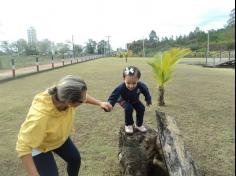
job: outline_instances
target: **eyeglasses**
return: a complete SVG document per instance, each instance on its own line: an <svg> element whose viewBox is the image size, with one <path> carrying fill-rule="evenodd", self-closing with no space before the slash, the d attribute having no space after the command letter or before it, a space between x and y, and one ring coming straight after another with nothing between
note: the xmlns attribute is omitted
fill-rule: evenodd
<svg viewBox="0 0 236 176"><path fill-rule="evenodd" d="M79 101L75 102L81 104L85 102L83 101L79 100L81 101Z"/></svg>
<svg viewBox="0 0 236 176"><path fill-rule="evenodd" d="M70 108L71 107L76 107L81 104L85 102L80 100L78 101L76 101L69 103Z"/></svg>
<svg viewBox="0 0 236 176"><path fill-rule="evenodd" d="M70 103L77 104L81 104L85 102L85 99L80 100L82 99L78 100L75 100Z"/></svg>

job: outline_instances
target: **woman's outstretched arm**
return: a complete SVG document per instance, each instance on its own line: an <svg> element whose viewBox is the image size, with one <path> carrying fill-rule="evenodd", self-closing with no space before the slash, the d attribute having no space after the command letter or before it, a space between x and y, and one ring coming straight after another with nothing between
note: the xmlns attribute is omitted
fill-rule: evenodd
<svg viewBox="0 0 236 176"><path fill-rule="evenodd" d="M85 103L92 104L93 105L97 105L104 109L108 111L111 111L112 107L110 103L106 102L103 102L93 97L88 94L86 95L86 99Z"/></svg>

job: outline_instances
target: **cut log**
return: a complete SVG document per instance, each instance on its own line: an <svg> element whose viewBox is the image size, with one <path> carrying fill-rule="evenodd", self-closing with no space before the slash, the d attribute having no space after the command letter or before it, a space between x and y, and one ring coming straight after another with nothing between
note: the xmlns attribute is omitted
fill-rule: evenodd
<svg viewBox="0 0 236 176"><path fill-rule="evenodd" d="M184 143L181 135L174 119L169 116L166 116L165 113L156 111L156 115L158 126L157 124L160 137L160 142L162 147L165 163L168 169L168 172L170 176L198 176L199 174L196 165L194 161L191 157L189 153L184 146Z"/></svg>
<svg viewBox="0 0 236 176"><path fill-rule="evenodd" d="M122 176L168 176L167 169L163 160L163 155L161 150L161 146L159 140L159 136L157 131L147 126L148 131L146 133L142 133L138 131L134 131L134 134L130 135L126 134L122 126L119 133L119 155L118 155L120 166L120 171Z"/></svg>

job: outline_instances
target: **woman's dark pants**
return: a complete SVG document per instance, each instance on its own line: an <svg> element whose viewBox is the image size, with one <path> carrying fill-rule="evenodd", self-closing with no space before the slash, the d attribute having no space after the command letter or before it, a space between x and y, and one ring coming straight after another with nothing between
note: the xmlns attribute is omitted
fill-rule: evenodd
<svg viewBox="0 0 236 176"><path fill-rule="evenodd" d="M69 176L78 176L79 171L81 162L81 159L80 154L78 150L73 143L70 138L68 138L63 145L53 151L55 153L60 156L63 160L67 162L67 172ZM33 157L34 162L38 171L40 175L41 176L58 176L58 169L55 160L53 156L52 151L48 151L50 152L44 153L40 153L40 154Z"/></svg>

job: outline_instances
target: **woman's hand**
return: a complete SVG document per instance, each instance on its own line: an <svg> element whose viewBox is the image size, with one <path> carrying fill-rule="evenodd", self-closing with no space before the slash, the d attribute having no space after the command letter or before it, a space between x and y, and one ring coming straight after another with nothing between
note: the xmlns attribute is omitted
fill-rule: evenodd
<svg viewBox="0 0 236 176"><path fill-rule="evenodd" d="M85 103L87 103L100 106L101 108L108 112L112 110L113 107L112 106L109 102L103 102L93 97L88 94L86 95L86 99Z"/></svg>
<svg viewBox="0 0 236 176"><path fill-rule="evenodd" d="M21 157L22 161L23 164L28 174L28 176L40 176L33 161L32 155L30 154L26 154L28 155L25 155Z"/></svg>

